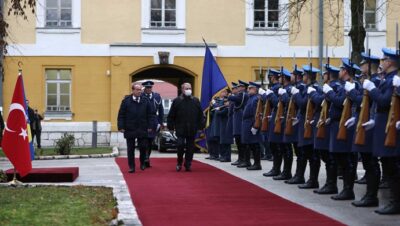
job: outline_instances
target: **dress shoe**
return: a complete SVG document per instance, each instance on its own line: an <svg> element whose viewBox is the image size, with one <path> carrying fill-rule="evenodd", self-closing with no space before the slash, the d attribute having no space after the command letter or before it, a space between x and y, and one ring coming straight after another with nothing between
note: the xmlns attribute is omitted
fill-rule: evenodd
<svg viewBox="0 0 400 226"><path fill-rule="evenodd" d="M367 182L365 174L361 179L357 180L355 180L355 183L360 184L366 184Z"/></svg>
<svg viewBox="0 0 400 226"><path fill-rule="evenodd" d="M150 162L145 162L145 167L147 168L151 168Z"/></svg>
<svg viewBox="0 0 400 226"><path fill-rule="evenodd" d="M305 182L305 181L304 177L301 177L296 175L290 179L284 182L287 184L304 184Z"/></svg>
<svg viewBox="0 0 400 226"><path fill-rule="evenodd" d="M247 170L262 170L262 169L261 165L254 165L247 167Z"/></svg>
<svg viewBox="0 0 400 226"><path fill-rule="evenodd" d="M306 183L299 185L298 186L299 189L308 189L319 188L319 183L316 181L308 180Z"/></svg>
<svg viewBox="0 0 400 226"><path fill-rule="evenodd" d="M339 194L331 197L331 199L336 200L354 200L355 198L354 191L349 189L343 189Z"/></svg>
<svg viewBox="0 0 400 226"><path fill-rule="evenodd" d="M221 162L231 162L231 160L223 159L221 160L219 161Z"/></svg>
<svg viewBox="0 0 400 226"><path fill-rule="evenodd" d="M190 167L185 167L185 171L187 172L191 172L191 167L189 166Z"/></svg>
<svg viewBox="0 0 400 226"><path fill-rule="evenodd" d="M135 173L135 169L133 168L131 169L129 169L128 173Z"/></svg>
<svg viewBox="0 0 400 226"><path fill-rule="evenodd" d="M275 176L274 175L273 180L288 180L292 178L292 177L291 173L290 173L283 172L277 176Z"/></svg>
<svg viewBox="0 0 400 226"><path fill-rule="evenodd" d="M366 196L366 194L361 200L355 201L352 202L352 205L356 207L375 207L379 206L379 201L377 197Z"/></svg>
<svg viewBox="0 0 400 226"><path fill-rule="evenodd" d="M252 164L243 162L240 164L236 166L239 168L246 168L252 166L250 165Z"/></svg>
<svg viewBox="0 0 400 226"><path fill-rule="evenodd" d="M320 195L329 194L336 194L338 193L338 189L337 186L333 185L331 185L325 184L322 188L314 190L313 192L317 194L322 194Z"/></svg>
<svg viewBox="0 0 400 226"><path fill-rule="evenodd" d="M143 172L146 168L146 165L145 164L141 164L140 168Z"/></svg>
<svg viewBox="0 0 400 226"><path fill-rule="evenodd" d="M211 156L209 156L204 159L206 159L210 160L211 158Z"/></svg>
<svg viewBox="0 0 400 226"><path fill-rule="evenodd" d="M264 156L260 159L263 160L272 161L273 160L272 156Z"/></svg>
<svg viewBox="0 0 400 226"><path fill-rule="evenodd" d="M374 211L379 214L384 215L400 214L400 202L391 201L390 203L383 207L377 210Z"/></svg>
<svg viewBox="0 0 400 226"><path fill-rule="evenodd" d="M176 170L177 172L181 171L182 167L182 166L178 164L177 166L176 164Z"/></svg>
<svg viewBox="0 0 400 226"><path fill-rule="evenodd" d="M263 174L263 176L267 177L271 177L278 176L281 172L278 170L272 169L268 172Z"/></svg>
<svg viewBox="0 0 400 226"><path fill-rule="evenodd" d="M232 163L231 164L231 165L236 166L240 164L241 162L238 160Z"/></svg>

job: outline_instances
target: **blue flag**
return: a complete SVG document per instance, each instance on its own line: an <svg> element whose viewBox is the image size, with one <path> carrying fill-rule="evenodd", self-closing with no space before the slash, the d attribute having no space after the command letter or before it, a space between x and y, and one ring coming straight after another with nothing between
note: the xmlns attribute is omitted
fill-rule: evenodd
<svg viewBox="0 0 400 226"><path fill-rule="evenodd" d="M208 112L210 103L215 96L222 90L228 87L228 84L217 63L214 57L207 44L206 44L206 49L203 68L202 82L201 91L201 96L200 100L201 102L201 106L203 111L207 117L206 130L209 124L209 116ZM206 138L204 130L202 133L197 134L196 141L196 146L203 149L207 149L206 144Z"/></svg>

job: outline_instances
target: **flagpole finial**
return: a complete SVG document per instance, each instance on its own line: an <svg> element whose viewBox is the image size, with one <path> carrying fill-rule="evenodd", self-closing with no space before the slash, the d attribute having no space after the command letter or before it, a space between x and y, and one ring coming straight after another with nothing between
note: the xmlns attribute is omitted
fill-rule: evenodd
<svg viewBox="0 0 400 226"><path fill-rule="evenodd" d="M20 61L18 63L18 69L19 73L22 73L22 69L23 63L24 62Z"/></svg>

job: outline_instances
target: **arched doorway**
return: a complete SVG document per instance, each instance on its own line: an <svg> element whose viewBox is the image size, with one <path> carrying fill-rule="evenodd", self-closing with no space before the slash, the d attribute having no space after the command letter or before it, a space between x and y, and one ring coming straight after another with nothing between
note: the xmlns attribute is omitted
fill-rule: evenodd
<svg viewBox="0 0 400 226"><path fill-rule="evenodd" d="M178 87L177 91L179 96L181 91L179 87L184 83L190 83L192 86L194 94L195 91L196 74L184 68L174 65L150 65L152 66L145 67L136 71L131 74L131 81L133 82L141 80L149 79L153 79L160 80L170 83Z"/></svg>

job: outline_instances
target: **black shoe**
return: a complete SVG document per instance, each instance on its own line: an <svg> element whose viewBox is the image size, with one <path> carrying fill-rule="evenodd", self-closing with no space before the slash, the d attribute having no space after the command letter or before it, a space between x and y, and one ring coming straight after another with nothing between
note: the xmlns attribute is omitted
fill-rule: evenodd
<svg viewBox="0 0 400 226"><path fill-rule="evenodd" d="M320 195L329 194L336 194L338 193L338 189L337 186L333 185L331 185L325 184L322 188L314 190L313 192L317 194L322 194Z"/></svg>
<svg viewBox="0 0 400 226"><path fill-rule="evenodd" d="M146 168L150 168L151 166L149 161L147 162L145 162L145 166Z"/></svg>
<svg viewBox="0 0 400 226"><path fill-rule="evenodd" d="M367 182L365 174L361 179L357 180L355 180L355 183L360 184L366 184Z"/></svg>
<svg viewBox="0 0 400 226"><path fill-rule="evenodd" d="M262 169L261 165L254 165L247 167L247 170L262 170Z"/></svg>
<svg viewBox="0 0 400 226"><path fill-rule="evenodd" d="M273 160L272 156L264 156L260 159L263 160L272 161Z"/></svg>
<svg viewBox="0 0 400 226"><path fill-rule="evenodd" d="M185 171L187 172L191 172L191 167L189 166L186 167L185 165Z"/></svg>
<svg viewBox="0 0 400 226"><path fill-rule="evenodd" d="M316 181L308 180L306 183L299 185L298 186L299 189L308 189L319 188L319 184L318 181Z"/></svg>
<svg viewBox="0 0 400 226"><path fill-rule="evenodd" d="M135 169L134 168L130 168L132 169L129 169L128 173L135 173Z"/></svg>
<svg viewBox="0 0 400 226"><path fill-rule="evenodd" d="M271 177L278 176L281 172L278 170L272 169L268 172L263 174L263 176L267 177Z"/></svg>
<svg viewBox="0 0 400 226"><path fill-rule="evenodd" d="M242 162L238 160L232 163L231 164L231 165L236 166L240 164Z"/></svg>
<svg viewBox="0 0 400 226"><path fill-rule="evenodd" d="M304 184L305 182L305 181L304 177L301 177L296 175L290 179L284 182L287 184Z"/></svg>
<svg viewBox="0 0 400 226"><path fill-rule="evenodd" d="M282 172L280 175L276 176L273 177L273 180L288 180L292 178L292 177L291 173Z"/></svg>
<svg viewBox="0 0 400 226"><path fill-rule="evenodd" d="M140 168L143 172L146 168L146 165L145 164L141 164Z"/></svg>
<svg viewBox="0 0 400 226"><path fill-rule="evenodd" d="M211 158L211 156L209 156L204 159L206 159L210 160Z"/></svg>
<svg viewBox="0 0 400 226"><path fill-rule="evenodd" d="M388 180L384 179L380 182L379 189L388 189L389 188L389 184Z"/></svg>
<svg viewBox="0 0 400 226"><path fill-rule="evenodd" d="M182 166L178 164L177 166L176 164L176 170L177 172L181 171L182 167Z"/></svg>
<svg viewBox="0 0 400 226"><path fill-rule="evenodd" d="M400 202L396 202L392 201L390 203L383 207L377 210L374 211L379 214L384 215L400 214Z"/></svg>
<svg viewBox="0 0 400 226"><path fill-rule="evenodd" d="M243 162L240 164L236 166L239 168L246 168L252 166L250 165L252 164Z"/></svg>
<svg viewBox="0 0 400 226"><path fill-rule="evenodd" d="M377 197L364 196L361 200L355 201L352 202L352 205L356 207L375 207L379 206L379 201Z"/></svg>
<svg viewBox="0 0 400 226"><path fill-rule="evenodd" d="M343 189L339 194L331 197L331 199L336 200L354 200L355 198L354 191L349 189Z"/></svg>
<svg viewBox="0 0 400 226"><path fill-rule="evenodd" d="M231 160L223 159L221 159L220 162L231 162Z"/></svg>

